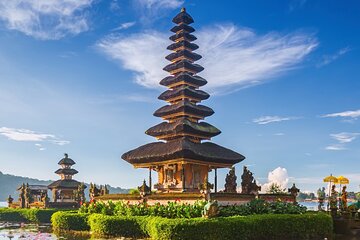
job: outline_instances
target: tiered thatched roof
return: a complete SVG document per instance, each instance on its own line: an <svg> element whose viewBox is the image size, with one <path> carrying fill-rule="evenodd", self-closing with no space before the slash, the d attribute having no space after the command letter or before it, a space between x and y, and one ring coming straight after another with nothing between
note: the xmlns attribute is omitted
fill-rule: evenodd
<svg viewBox="0 0 360 240"><path fill-rule="evenodd" d="M144 145L138 148L123 154L122 158L137 167L146 167L167 162L186 161L217 166L230 166L244 160L245 157L238 153L210 142L201 142L204 140L209 140L213 137L221 133L220 130L208 123L201 121L206 117L210 116L215 112L210 108L198 103L209 98L209 94L199 88L208 82L197 74L205 69L194 62L201 59L201 55L193 52L199 47L192 42L197 39L192 33L196 30L188 25L194 22L192 17L183 8L180 13L172 19L176 25L170 30L175 33L169 39L174 42L167 49L174 51L165 58L172 62L163 69L171 74L159 82L170 89L159 95L159 99L170 103L155 111L154 116L163 118L165 121L147 130L145 133L166 142L156 142Z"/></svg>

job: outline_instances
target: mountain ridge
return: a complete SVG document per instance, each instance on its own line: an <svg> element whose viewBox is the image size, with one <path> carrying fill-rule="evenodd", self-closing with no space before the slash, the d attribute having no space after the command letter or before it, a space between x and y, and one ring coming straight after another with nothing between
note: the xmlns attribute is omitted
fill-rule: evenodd
<svg viewBox="0 0 360 240"><path fill-rule="evenodd" d="M0 171L0 201L6 201L7 197L10 195L17 201L18 196L18 192L16 190L20 185L24 183L28 183L31 185L49 185L54 180L40 180L35 178L31 178L22 176L18 176L10 174L6 174ZM125 189L118 187L113 187L108 185L110 193L128 193L130 189ZM88 201L89 197L89 183L84 183L87 187L85 191L85 195Z"/></svg>

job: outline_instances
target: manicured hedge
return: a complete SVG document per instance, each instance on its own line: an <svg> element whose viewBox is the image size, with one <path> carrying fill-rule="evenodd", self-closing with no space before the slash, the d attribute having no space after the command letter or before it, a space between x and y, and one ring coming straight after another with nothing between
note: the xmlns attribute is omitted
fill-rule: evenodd
<svg viewBox="0 0 360 240"><path fill-rule="evenodd" d="M51 221L53 229L57 231L71 231L69 230L78 231L86 231L90 230L90 228L88 224L88 220L89 214L81 214L74 212L68 212L61 211L54 213L51 218Z"/></svg>
<svg viewBox="0 0 360 240"><path fill-rule="evenodd" d="M217 239L245 239L254 240L289 239L287 240L323 239L326 237L330 239L333 231L333 225L331 217L325 214L301 214L297 215L291 214L271 214L244 216L223 217L208 219L203 218L183 219L170 219L159 217L134 217L110 216L99 214L86 215L82 214L68 213L59 212L53 215L52 222L54 228L65 230L89 230L98 236L115 236L139 238L142 237L149 237L153 239L192 239L196 240L204 239L208 240Z"/></svg>
<svg viewBox="0 0 360 240"><path fill-rule="evenodd" d="M310 215L306 214L302 215L277 215L267 214L265 215L254 215L245 217L241 216L209 219L203 219L199 218L195 219L162 219L154 222L149 232L151 237L155 239L211 239L248 239L255 240L286 239L290 240L315 239L322 239L331 237L333 229L332 220L330 216L323 214Z"/></svg>
<svg viewBox="0 0 360 240"><path fill-rule="evenodd" d="M58 211L59 210L53 209L19 209L5 208L1 208L0 211L0 221L21 222L45 223L50 223L51 221L51 217L54 213Z"/></svg>
<svg viewBox="0 0 360 240"><path fill-rule="evenodd" d="M89 218L88 222L90 226L92 233L98 236L117 236L135 238L146 237L148 236L146 223L153 217L143 217L139 216L135 217L111 216L104 215L100 214L92 214Z"/></svg>

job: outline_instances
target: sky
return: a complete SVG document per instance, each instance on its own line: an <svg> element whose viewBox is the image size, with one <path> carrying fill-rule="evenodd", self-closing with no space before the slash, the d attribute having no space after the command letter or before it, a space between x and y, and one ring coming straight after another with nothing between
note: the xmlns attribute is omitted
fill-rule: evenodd
<svg viewBox="0 0 360 240"><path fill-rule="evenodd" d="M59 179L54 172L58 167L57 163L66 152L76 162L77 180L130 188L139 186L147 176L147 170L135 169L120 158L123 153L142 145L156 140L144 134L148 128L162 122L151 114L166 103L156 99L164 89L158 82L168 74L161 69L168 64L164 57L170 53L166 48L170 43L172 19L183 6L193 16L199 50L195 51L204 57L197 62L206 69L199 75L207 79L208 84L202 88L212 96L202 103L214 109L215 114L205 120L221 130L222 134L212 139L216 143L234 150L247 157L244 161L236 165L239 186L243 165L248 166L259 183L277 182L285 187L295 183L303 191L315 191L324 185L322 178L331 174L350 178L349 190L360 191L360 170L357 166L360 159L360 24L358 17L360 2L355 0L343 2L334 0L226 1L174 0L0 0L0 172L42 179ZM229 169L220 169L218 173L218 189L223 188L225 176Z"/></svg>

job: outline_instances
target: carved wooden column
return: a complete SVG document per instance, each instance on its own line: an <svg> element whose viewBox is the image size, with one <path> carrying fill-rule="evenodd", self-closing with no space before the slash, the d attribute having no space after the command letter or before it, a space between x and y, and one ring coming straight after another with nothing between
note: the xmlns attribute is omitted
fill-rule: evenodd
<svg viewBox="0 0 360 240"><path fill-rule="evenodd" d="M214 190L216 194L217 192L217 168L213 169L215 170L215 174L214 185Z"/></svg>
<svg viewBox="0 0 360 240"><path fill-rule="evenodd" d="M185 186L186 188L185 183L185 166L183 163L182 165L181 179L182 183L182 191L185 191Z"/></svg>
<svg viewBox="0 0 360 240"><path fill-rule="evenodd" d="M152 174L151 176L152 167L149 167L149 183L150 193L152 189Z"/></svg>

